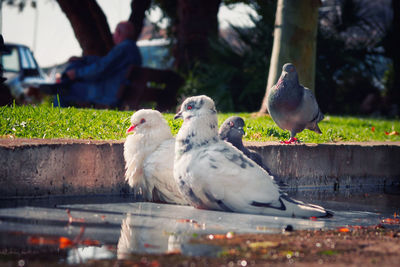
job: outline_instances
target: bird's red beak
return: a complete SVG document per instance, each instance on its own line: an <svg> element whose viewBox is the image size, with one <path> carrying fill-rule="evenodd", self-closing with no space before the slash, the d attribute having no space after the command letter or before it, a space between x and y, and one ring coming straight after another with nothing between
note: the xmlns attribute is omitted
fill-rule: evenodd
<svg viewBox="0 0 400 267"><path fill-rule="evenodd" d="M134 130L136 126L134 123L133 125L132 125L127 129L126 133L130 133L130 132L134 131Z"/></svg>

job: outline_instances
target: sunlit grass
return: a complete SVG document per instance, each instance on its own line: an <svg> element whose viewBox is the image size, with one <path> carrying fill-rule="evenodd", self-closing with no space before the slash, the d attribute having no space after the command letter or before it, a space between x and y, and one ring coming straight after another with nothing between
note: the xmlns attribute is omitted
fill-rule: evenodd
<svg viewBox="0 0 400 267"><path fill-rule="evenodd" d="M54 108L50 106L40 105L42 106L24 106L0 107L0 138L14 137L21 138L63 138L109 140L120 140L126 137L125 132L130 123L129 119L133 112L109 110L104 110L69 108ZM326 115L324 120L319 125L324 134L320 135L308 130L304 131L296 136L302 141L307 143L311 142L315 143L349 141L400 141L400 124L399 120L392 120L377 118L365 118L345 116L332 116ZM220 113L219 118L219 125L230 116L235 115L243 117L246 124L245 129L246 133L245 140L252 141L276 141L289 138L289 132L279 129L269 116L256 117L249 113ZM174 114L164 114L175 136L181 126L182 120L173 120Z"/></svg>

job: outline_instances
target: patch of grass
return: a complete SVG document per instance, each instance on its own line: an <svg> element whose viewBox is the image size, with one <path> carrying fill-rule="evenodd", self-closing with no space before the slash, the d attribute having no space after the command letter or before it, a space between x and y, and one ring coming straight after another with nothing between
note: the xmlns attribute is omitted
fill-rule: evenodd
<svg viewBox="0 0 400 267"><path fill-rule="evenodd" d="M11 136L27 138L61 138L84 139L97 139L101 140L114 139L121 139L125 137L126 128L129 124L129 120L130 112L124 112L108 110L81 109L73 108L57 108L42 106L17 106L13 107L0 107L0 136Z"/></svg>
<svg viewBox="0 0 400 267"><path fill-rule="evenodd" d="M54 108L50 106L40 105L42 106L22 106L0 107L0 137L5 138L9 137L28 138L63 138L109 140L120 140L125 138L125 132L130 124L130 117L134 112L123 111L68 108ZM304 143L317 143L347 141L400 141L400 124L399 120L392 120L377 118L369 118L342 116L327 116L319 125L324 134L320 135L306 129L296 136ZM218 117L220 126L227 117L235 115L243 117L246 124L245 129L246 135L244 139L250 141L277 141L289 138L289 132L281 130L272 120L269 116L256 117L249 113L220 113ZM176 135L183 121L173 119L174 114L164 114L174 135Z"/></svg>

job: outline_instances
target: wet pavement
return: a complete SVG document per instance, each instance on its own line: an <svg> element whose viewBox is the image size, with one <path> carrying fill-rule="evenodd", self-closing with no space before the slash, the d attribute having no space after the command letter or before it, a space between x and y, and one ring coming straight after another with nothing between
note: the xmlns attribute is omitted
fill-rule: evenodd
<svg viewBox="0 0 400 267"><path fill-rule="evenodd" d="M186 206L139 202L132 202L132 199L126 198L104 196L95 198L65 198L0 200L0 248L2 255L10 253L56 254L60 261L70 264L81 263L91 259L124 259L132 253L173 253L178 251L184 255L195 256L216 256L219 251L219 247L189 242L201 236L210 235L235 233L280 233L284 230L319 229L334 229L344 226L360 226L379 225L382 220L400 212L400 196L399 192L346 195L331 195L303 192L290 194L300 200L324 206L335 213L334 217L325 219L302 219L201 210Z"/></svg>

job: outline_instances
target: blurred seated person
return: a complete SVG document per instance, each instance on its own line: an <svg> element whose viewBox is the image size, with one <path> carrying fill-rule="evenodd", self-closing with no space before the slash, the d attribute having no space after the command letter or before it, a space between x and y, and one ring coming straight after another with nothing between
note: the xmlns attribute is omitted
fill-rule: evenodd
<svg viewBox="0 0 400 267"><path fill-rule="evenodd" d="M134 27L132 23L125 21L118 24L113 35L114 47L106 56L102 57L95 56L73 57L69 60L69 65L62 74L61 83L57 84L40 85L39 89L46 93L59 95L59 101L56 97L54 103L57 107L59 102L62 107L74 105L94 105L102 107L113 107L118 104L117 93L119 88L123 83L128 82L125 77L129 65L135 65L140 66L143 62L135 40L132 39L133 35Z"/></svg>

